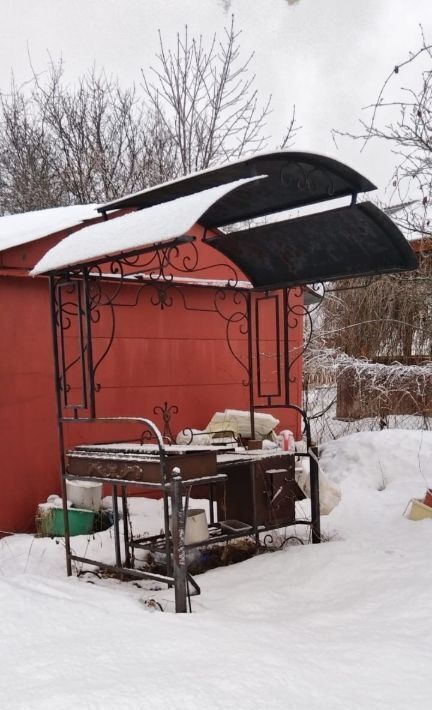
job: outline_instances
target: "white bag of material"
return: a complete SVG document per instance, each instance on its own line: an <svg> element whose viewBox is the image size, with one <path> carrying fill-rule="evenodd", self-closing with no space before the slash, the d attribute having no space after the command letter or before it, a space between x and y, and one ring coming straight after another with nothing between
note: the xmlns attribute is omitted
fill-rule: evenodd
<svg viewBox="0 0 432 710"><path fill-rule="evenodd" d="M341 499L341 490L337 485L330 481L319 466L319 483L320 505L320 515L327 515L338 505ZM306 457L302 457L300 462L296 466L295 475L296 481L306 497L310 498L310 483L309 468L310 460Z"/></svg>
<svg viewBox="0 0 432 710"><path fill-rule="evenodd" d="M176 438L176 445L181 445L209 446L212 443L211 436L207 433L197 429L186 429L179 432Z"/></svg>
<svg viewBox="0 0 432 710"><path fill-rule="evenodd" d="M231 431L245 438L251 438L251 432L250 415L249 411L227 409L225 412L215 412L207 427L207 431ZM255 428L255 438L261 439L270 434L280 422L269 414L255 412L254 416Z"/></svg>

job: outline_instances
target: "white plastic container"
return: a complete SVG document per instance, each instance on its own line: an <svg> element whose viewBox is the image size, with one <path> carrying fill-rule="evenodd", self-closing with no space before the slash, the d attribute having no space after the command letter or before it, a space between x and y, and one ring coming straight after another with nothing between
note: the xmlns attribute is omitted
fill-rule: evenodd
<svg viewBox="0 0 432 710"><path fill-rule="evenodd" d="M185 545L195 544L207 540L209 536L208 526L206 517L206 513L204 509L188 509L185 529ZM171 515L170 517L170 530L171 528Z"/></svg>
<svg viewBox="0 0 432 710"><path fill-rule="evenodd" d="M103 484L98 482L80 481L76 481L66 480L67 499L73 503L74 507L88 510L97 511L99 510L101 506L102 488Z"/></svg>
<svg viewBox="0 0 432 710"><path fill-rule="evenodd" d="M205 509L190 509L187 513L187 517L185 529L185 544L188 545L201 542L208 539L209 535Z"/></svg>

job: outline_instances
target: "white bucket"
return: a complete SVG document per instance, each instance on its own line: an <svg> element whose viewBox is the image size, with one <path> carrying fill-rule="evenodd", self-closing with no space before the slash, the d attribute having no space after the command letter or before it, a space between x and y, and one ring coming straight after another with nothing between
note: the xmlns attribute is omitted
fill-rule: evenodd
<svg viewBox="0 0 432 710"><path fill-rule="evenodd" d="M206 513L204 509L189 509L187 513L187 518L185 528L185 545L195 544L207 540L209 536L208 526L207 524ZM170 517L170 530L171 528L171 515Z"/></svg>
<svg viewBox="0 0 432 710"><path fill-rule="evenodd" d="M98 511L101 506L102 488L103 484L98 482L78 481L66 480L67 499L73 503L74 507L89 510Z"/></svg>

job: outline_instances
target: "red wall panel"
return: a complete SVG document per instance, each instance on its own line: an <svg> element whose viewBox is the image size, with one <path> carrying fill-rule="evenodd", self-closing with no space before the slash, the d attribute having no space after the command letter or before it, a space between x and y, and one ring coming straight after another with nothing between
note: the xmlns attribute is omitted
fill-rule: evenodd
<svg viewBox="0 0 432 710"><path fill-rule="evenodd" d="M151 418L162 428L161 418L154 415L153 410L166 402L179 408L170 425L174 434L184 427L204 428L214 412L229 408L248 409L248 388L243 384L247 374L230 352L226 340L226 322L214 309L214 292L190 287L170 292L173 298L171 307L163 309L150 303L152 287L142 289L137 307L116 308L116 336L110 351L97 370L95 381L101 385L97 396L98 416L141 416ZM37 503L46 499L48 494L59 491L58 470L58 451L50 317L47 279L4 275L0 276L0 486L0 531L24 531L32 528ZM138 437L141 427L73 424L66 431L66 444ZM19 249L10 250L13 260L6 251L2 256L3 268L13 274L20 264L30 266L60 235L25 246L20 257ZM94 327L94 355L96 361L106 347L111 329L110 309L103 309L101 320ZM231 326L232 348L247 363L247 337L235 324ZM295 381L290 388L294 403L301 402L301 358L294 367ZM285 410L274 410L274 415L281 418L281 426L294 428L299 435L297 416ZM300 323L291 331L290 346L296 351L302 340L302 328ZM125 304L135 301L136 286L124 288L121 298ZM203 254L210 264L218 262L218 255L208 247L203 247ZM263 330L264 347L274 351L274 335ZM229 300L219 304L226 316L234 310ZM225 266L211 277L227 277ZM69 335L66 341L75 348L75 338ZM75 375L72 380L76 386L80 379Z"/></svg>

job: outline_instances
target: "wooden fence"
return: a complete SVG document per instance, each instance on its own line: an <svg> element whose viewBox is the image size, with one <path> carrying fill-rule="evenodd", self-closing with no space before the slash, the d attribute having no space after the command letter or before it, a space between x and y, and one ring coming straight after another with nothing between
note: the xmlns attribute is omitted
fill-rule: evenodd
<svg viewBox="0 0 432 710"><path fill-rule="evenodd" d="M370 417L384 417L390 415L417 415L425 417L432 417L432 372L430 368L422 368L418 366L420 360L416 358L417 362L413 363L412 372L409 367L399 368L390 366L374 368L373 366L360 369L353 367L344 368L337 378L337 395L336 418L346 420L355 420Z"/></svg>

